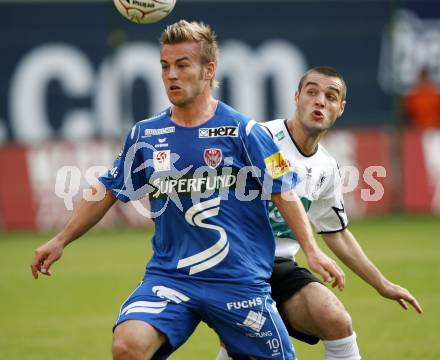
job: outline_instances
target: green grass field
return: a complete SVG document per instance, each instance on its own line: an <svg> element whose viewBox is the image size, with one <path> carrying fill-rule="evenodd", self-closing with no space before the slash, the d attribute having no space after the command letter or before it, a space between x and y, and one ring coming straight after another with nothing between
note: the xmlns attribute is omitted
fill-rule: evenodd
<svg viewBox="0 0 440 360"><path fill-rule="evenodd" d="M150 255L149 236L145 230L122 230L113 231L98 231L90 233L67 248L62 260L52 267L53 276L33 280L29 268L34 249L49 238L50 234L24 233L0 233L0 261L3 277L0 286L0 359L17 360L51 360L110 359L111 327L122 302L142 277L146 260ZM382 298L373 290L347 270L347 287L339 296L352 316L363 359L386 360L418 359L429 360L440 359L440 284L440 219L432 217L389 216L351 223L350 228L371 258L390 279L410 289L424 308L424 314L418 315L412 310L405 312L398 304ZM189 341L173 355L171 359L214 359L218 349L216 336L205 326L201 324ZM322 344L311 346L294 342L300 360L309 359L322 359Z"/></svg>

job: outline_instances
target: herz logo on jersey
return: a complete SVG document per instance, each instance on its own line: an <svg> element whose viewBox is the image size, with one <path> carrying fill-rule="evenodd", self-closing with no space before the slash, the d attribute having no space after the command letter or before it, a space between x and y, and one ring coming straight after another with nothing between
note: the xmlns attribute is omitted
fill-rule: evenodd
<svg viewBox="0 0 440 360"><path fill-rule="evenodd" d="M238 132L239 134L238 127L236 126L220 126L222 127L210 128L203 128L199 129L199 138L224 137L238 137Z"/></svg>
<svg viewBox="0 0 440 360"><path fill-rule="evenodd" d="M221 149L215 148L204 149L204 158L205 162L210 168L215 169L220 163L222 159L222 153Z"/></svg>

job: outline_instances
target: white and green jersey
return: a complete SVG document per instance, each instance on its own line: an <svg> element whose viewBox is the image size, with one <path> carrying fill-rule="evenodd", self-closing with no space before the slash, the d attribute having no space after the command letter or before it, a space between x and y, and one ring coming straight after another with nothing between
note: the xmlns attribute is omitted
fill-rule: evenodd
<svg viewBox="0 0 440 360"><path fill-rule="evenodd" d="M303 154L288 131L286 122L283 118L263 123L270 132L274 140L289 162L292 169L298 176L298 182L295 190L303 203L309 219L319 233L328 233L341 231L347 227L348 222L343 202L341 178L336 160L328 152L320 143L312 155ZM295 256L300 247L294 235L278 210L273 203L270 203L270 219L273 232L276 238L276 256L291 258Z"/></svg>

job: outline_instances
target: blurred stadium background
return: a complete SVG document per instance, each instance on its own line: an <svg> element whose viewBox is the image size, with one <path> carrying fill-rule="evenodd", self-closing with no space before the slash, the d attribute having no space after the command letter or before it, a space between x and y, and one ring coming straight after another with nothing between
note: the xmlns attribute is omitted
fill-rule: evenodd
<svg viewBox="0 0 440 360"><path fill-rule="evenodd" d="M438 343L440 288L438 284L440 252L440 129L412 129L407 126L402 115L401 101L422 68L428 68L436 81L440 84L440 4L438 0L329 0L239 1L179 0L172 14L158 24L143 26L132 24L116 12L111 1L103 0L78 1L0 0L0 152L0 264L5 275L0 286L0 359L104 359L110 357L110 329L120 303L141 276L149 251L147 247L151 225L132 205L118 205L100 222L99 229L71 247L51 280L33 282L28 269L33 249L63 225L71 214L69 208L81 198L82 190L104 169L111 165L127 132L135 122L157 113L168 104L161 82L157 41L164 26L182 18L208 22L216 30L222 51L218 73L219 97L259 121L292 115L293 95L301 74L311 66L333 65L343 74L348 85L348 102L345 114L325 139L326 146L339 162L344 179L345 199L353 230L369 254L391 279L413 290L426 310L421 317L400 311L397 306L382 299L350 274L347 289L341 296L353 317L365 359L440 359L440 347ZM173 359L213 359L217 348L215 336L203 326L191 341ZM320 348L296 344L301 359L320 359Z"/></svg>

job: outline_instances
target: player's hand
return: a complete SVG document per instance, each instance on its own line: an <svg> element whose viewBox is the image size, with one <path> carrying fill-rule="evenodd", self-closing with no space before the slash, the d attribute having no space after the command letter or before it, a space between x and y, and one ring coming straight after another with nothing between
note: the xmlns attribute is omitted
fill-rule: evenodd
<svg viewBox="0 0 440 360"><path fill-rule="evenodd" d="M39 273L49 276L52 274L49 270L52 264L59 259L62 255L64 248L62 244L56 237L52 239L35 250L34 257L31 266L31 270L34 278L37 279Z"/></svg>
<svg viewBox="0 0 440 360"><path fill-rule="evenodd" d="M342 269L337 265L335 261L330 258L325 254L321 250L311 255L307 255L308 264L311 270L320 274L325 282L333 282L332 286L333 288L338 287L340 291L344 289L345 283L345 275Z"/></svg>
<svg viewBox="0 0 440 360"><path fill-rule="evenodd" d="M387 281L382 288L377 291L384 297L392 300L396 300L405 310L408 310L408 303L413 306L417 313L421 314L423 311L416 298L406 289L400 286L389 281Z"/></svg>

